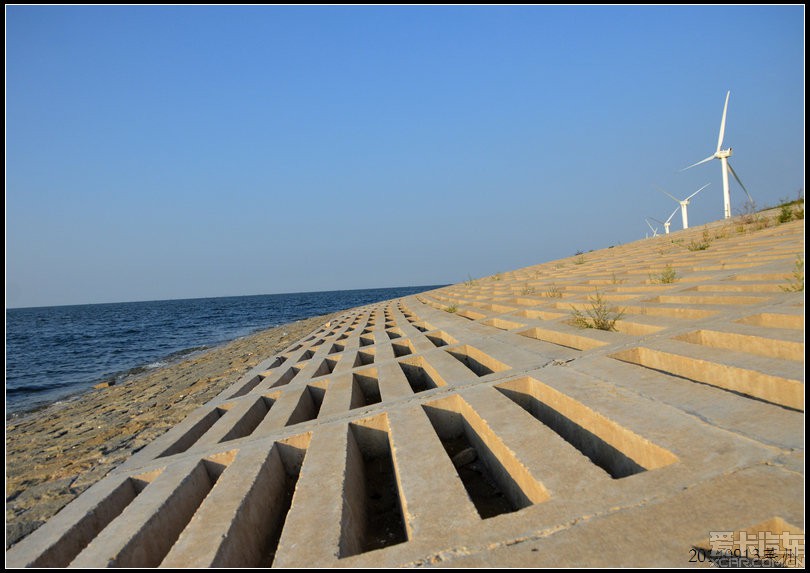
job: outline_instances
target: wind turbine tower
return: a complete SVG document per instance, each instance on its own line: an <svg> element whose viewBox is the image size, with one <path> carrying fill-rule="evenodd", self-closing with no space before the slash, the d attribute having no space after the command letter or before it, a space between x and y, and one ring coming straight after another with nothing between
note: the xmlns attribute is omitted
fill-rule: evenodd
<svg viewBox="0 0 810 573"><path fill-rule="evenodd" d="M653 233L653 237L656 237L658 234L658 229L653 227L650 222L648 218L645 218L645 221Z"/></svg>
<svg viewBox="0 0 810 573"><path fill-rule="evenodd" d="M753 203L751 196L736 173L731 166L728 161L732 154L732 148L722 149L730 91L728 91L724 107L717 146L715 153L700 161L681 170L684 171L713 159L719 159L721 162L721 167L723 183L724 201L724 218L728 220L731 216L730 196L728 176L729 170L745 192L750 202Z"/></svg>
<svg viewBox="0 0 810 573"><path fill-rule="evenodd" d="M665 222L660 221L656 219L652 218L650 219L663 225L665 230L665 234L669 234L670 233L670 229L671 221L674 216L677 212L678 211L678 207L675 208L675 209L669 217Z"/></svg>
<svg viewBox="0 0 810 573"><path fill-rule="evenodd" d="M688 218L687 207L689 204L691 198L695 196L701 191L711 184L706 184L695 192L683 200L680 200L675 197L659 187L660 191L668 196L678 203L680 204L680 206L682 217L682 226L683 230L688 229ZM668 232L668 226L667 228L667 234Z"/></svg>

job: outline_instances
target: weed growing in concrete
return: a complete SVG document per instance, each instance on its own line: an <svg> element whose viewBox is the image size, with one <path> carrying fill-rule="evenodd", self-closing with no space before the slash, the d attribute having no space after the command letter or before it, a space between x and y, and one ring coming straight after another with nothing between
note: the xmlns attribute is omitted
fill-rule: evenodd
<svg viewBox="0 0 810 573"><path fill-rule="evenodd" d="M524 295L531 295L535 294L536 290L536 288L535 287L528 284L525 284L521 290L521 294Z"/></svg>
<svg viewBox="0 0 810 573"><path fill-rule="evenodd" d="M468 287L472 287L476 285L476 281L468 274L468 278L465 282L465 285Z"/></svg>
<svg viewBox="0 0 810 573"><path fill-rule="evenodd" d="M545 296L549 298L562 298L562 293L560 289L553 282L545 293Z"/></svg>
<svg viewBox="0 0 810 573"><path fill-rule="evenodd" d="M670 284L676 282L678 279L677 274L675 270L671 265L672 264L667 264L664 268L662 272L658 274L649 274L650 280L653 284Z"/></svg>
<svg viewBox="0 0 810 573"><path fill-rule="evenodd" d="M799 190L797 199L792 201L786 198L781 200L781 204L779 205L780 211L776 217L774 221L778 224L789 222L795 219L800 220L804 218L804 203L803 190Z"/></svg>
<svg viewBox="0 0 810 573"><path fill-rule="evenodd" d="M618 279L615 272L616 271L612 272L611 281L614 285L624 284L627 281L624 279Z"/></svg>
<svg viewBox="0 0 810 573"><path fill-rule="evenodd" d="M577 265L581 265L586 263L586 259L583 253L579 252L573 261L573 264Z"/></svg>
<svg viewBox="0 0 810 573"><path fill-rule="evenodd" d="M793 208L790 203L786 203L781 205L779 214L776 216L777 223L783 223L790 222L793 218Z"/></svg>
<svg viewBox="0 0 810 573"><path fill-rule="evenodd" d="M610 331L616 331L615 324L619 320L624 316L625 310L609 306L597 289L595 295L589 298L590 308L586 309L584 313L572 307L572 314L571 323L581 329L589 328Z"/></svg>
<svg viewBox="0 0 810 573"><path fill-rule="evenodd" d="M447 306L444 310L449 313L456 313L458 309L456 305L449 305L451 306Z"/></svg>
<svg viewBox="0 0 810 573"><path fill-rule="evenodd" d="M697 242L693 239L688 246L687 244L687 249L691 251L705 250L708 249L711 244L712 240L708 231L704 229L701 241Z"/></svg>
<svg viewBox="0 0 810 573"><path fill-rule="evenodd" d="M794 264L794 268L791 279L789 277L789 282L787 286L780 285L781 290L785 292L800 292L804 290L804 261L801 256L798 256Z"/></svg>

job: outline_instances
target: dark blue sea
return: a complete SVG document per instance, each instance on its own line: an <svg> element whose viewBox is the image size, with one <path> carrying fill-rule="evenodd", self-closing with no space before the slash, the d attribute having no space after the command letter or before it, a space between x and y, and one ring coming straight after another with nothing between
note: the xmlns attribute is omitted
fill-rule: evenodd
<svg viewBox="0 0 810 573"><path fill-rule="evenodd" d="M438 286L390 288L142 302L6 309L6 416L38 408L83 391L104 380L119 380L129 375L166 365L185 356L258 331L294 321L429 290Z"/></svg>

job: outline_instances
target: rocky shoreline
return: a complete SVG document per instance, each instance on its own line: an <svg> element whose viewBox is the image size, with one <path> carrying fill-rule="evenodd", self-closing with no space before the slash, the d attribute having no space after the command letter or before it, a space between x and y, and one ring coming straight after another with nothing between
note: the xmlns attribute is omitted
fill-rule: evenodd
<svg viewBox="0 0 810 573"><path fill-rule="evenodd" d="M36 529L68 503L137 451L178 423L194 410L210 400L263 360L279 352L340 313L332 313L295 322L259 332L192 356L180 362L139 374L113 386L95 389L88 393L6 421L6 549Z"/></svg>

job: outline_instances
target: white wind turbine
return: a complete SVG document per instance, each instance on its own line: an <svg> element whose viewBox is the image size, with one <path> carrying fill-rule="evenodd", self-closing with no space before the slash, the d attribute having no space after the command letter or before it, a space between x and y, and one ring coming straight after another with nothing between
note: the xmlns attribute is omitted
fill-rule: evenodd
<svg viewBox="0 0 810 573"><path fill-rule="evenodd" d="M688 229L688 219L687 206L689 205L690 199L696 195L711 184L706 184L695 192L683 200L680 200L675 197L659 187L658 189L678 203L680 204L680 206L682 217L682 229ZM667 234L668 232L668 226L667 228Z"/></svg>
<svg viewBox="0 0 810 573"><path fill-rule="evenodd" d="M653 227L650 222L648 218L645 218L645 221L650 229L651 229L653 233L653 237L656 237L658 234L658 229Z"/></svg>
<svg viewBox="0 0 810 573"><path fill-rule="evenodd" d="M669 217L665 222L660 221L656 219L652 218L650 219L663 225L665 230L665 234L669 234L670 233L670 229L671 221L674 216L677 212L678 211L678 207L675 208L675 209Z"/></svg>
<svg viewBox="0 0 810 573"><path fill-rule="evenodd" d="M680 171L684 171L713 159L720 159L723 180L724 202L724 218L729 219L731 215L728 174L729 170L745 192L750 202L753 203L751 196L736 173L728 162L728 158L732 155L732 148L722 149L728 104L730 92L728 90L723 113L716 152L708 157Z"/></svg>

